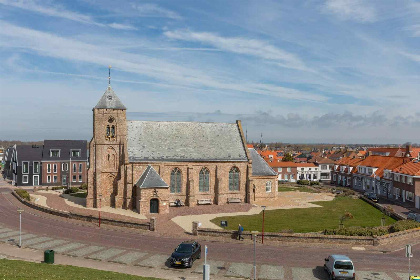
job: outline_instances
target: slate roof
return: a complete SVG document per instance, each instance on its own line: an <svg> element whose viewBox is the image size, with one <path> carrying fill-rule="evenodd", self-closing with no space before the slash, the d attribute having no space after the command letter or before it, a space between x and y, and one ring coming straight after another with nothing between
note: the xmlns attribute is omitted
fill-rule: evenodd
<svg viewBox="0 0 420 280"><path fill-rule="evenodd" d="M18 165L22 165L22 161L31 161L29 162L36 161L41 161L42 159L42 146L34 145L16 145L16 148Z"/></svg>
<svg viewBox="0 0 420 280"><path fill-rule="evenodd" d="M97 104L94 108L97 109L117 109L126 110L126 108L122 103L111 87L110 84L107 89Z"/></svg>
<svg viewBox="0 0 420 280"><path fill-rule="evenodd" d="M142 189L149 188L163 188L161 187L167 188L169 187L155 170L151 165L148 165L147 167L136 184L139 188L144 188Z"/></svg>
<svg viewBox="0 0 420 280"><path fill-rule="evenodd" d="M251 148L249 148L250 156L251 154L252 164L252 176L276 176L277 174L267 163L258 153L255 149Z"/></svg>
<svg viewBox="0 0 420 280"><path fill-rule="evenodd" d="M127 149L130 162L167 161L247 161L246 149L241 137L238 124L222 123L177 122L135 121L127 121Z"/></svg>
<svg viewBox="0 0 420 280"><path fill-rule="evenodd" d="M43 160L70 160L70 150L81 150L80 157L72 157L72 160L82 161L86 161L88 156L87 149L87 140L44 140L43 156ZM50 157L50 149L60 149L60 157Z"/></svg>

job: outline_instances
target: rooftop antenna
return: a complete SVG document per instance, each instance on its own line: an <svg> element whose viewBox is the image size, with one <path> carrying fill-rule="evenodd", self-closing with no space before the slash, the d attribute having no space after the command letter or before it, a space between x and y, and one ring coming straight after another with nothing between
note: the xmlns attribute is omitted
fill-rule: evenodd
<svg viewBox="0 0 420 280"><path fill-rule="evenodd" d="M247 128L246 131L246 141L248 144L247 135Z"/></svg>
<svg viewBox="0 0 420 280"><path fill-rule="evenodd" d="M263 135L261 132L260 145L262 143Z"/></svg>
<svg viewBox="0 0 420 280"><path fill-rule="evenodd" d="M110 87L111 76L110 78L110 75L111 65L109 65L109 74L108 81Z"/></svg>

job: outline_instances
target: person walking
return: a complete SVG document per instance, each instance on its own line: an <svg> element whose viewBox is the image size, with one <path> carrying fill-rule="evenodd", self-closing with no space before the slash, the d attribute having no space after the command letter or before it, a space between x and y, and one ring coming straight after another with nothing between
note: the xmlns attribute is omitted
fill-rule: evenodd
<svg viewBox="0 0 420 280"><path fill-rule="evenodd" d="M242 224L239 224L238 229L238 240L244 240L243 236L242 238L242 233L244 229L241 225Z"/></svg>

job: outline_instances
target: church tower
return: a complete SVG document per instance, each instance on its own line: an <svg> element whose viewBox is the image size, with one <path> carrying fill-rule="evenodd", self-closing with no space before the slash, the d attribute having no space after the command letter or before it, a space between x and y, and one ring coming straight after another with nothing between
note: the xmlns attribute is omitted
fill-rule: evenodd
<svg viewBox="0 0 420 280"><path fill-rule="evenodd" d="M88 186L87 207L100 207L109 206L119 208L125 207L124 198L124 164L127 159L127 134L126 109L109 84L107 89L97 104L93 109L93 137L90 143L90 157L88 175Z"/></svg>

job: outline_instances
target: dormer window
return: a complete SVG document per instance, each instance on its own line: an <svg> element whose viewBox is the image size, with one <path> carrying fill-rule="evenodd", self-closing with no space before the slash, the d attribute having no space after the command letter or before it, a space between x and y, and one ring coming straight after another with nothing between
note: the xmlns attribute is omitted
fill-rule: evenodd
<svg viewBox="0 0 420 280"><path fill-rule="evenodd" d="M80 157L81 155L81 150L71 150L71 157Z"/></svg>
<svg viewBox="0 0 420 280"><path fill-rule="evenodd" d="M60 150L56 149L51 149L50 152L50 157L60 157Z"/></svg>

